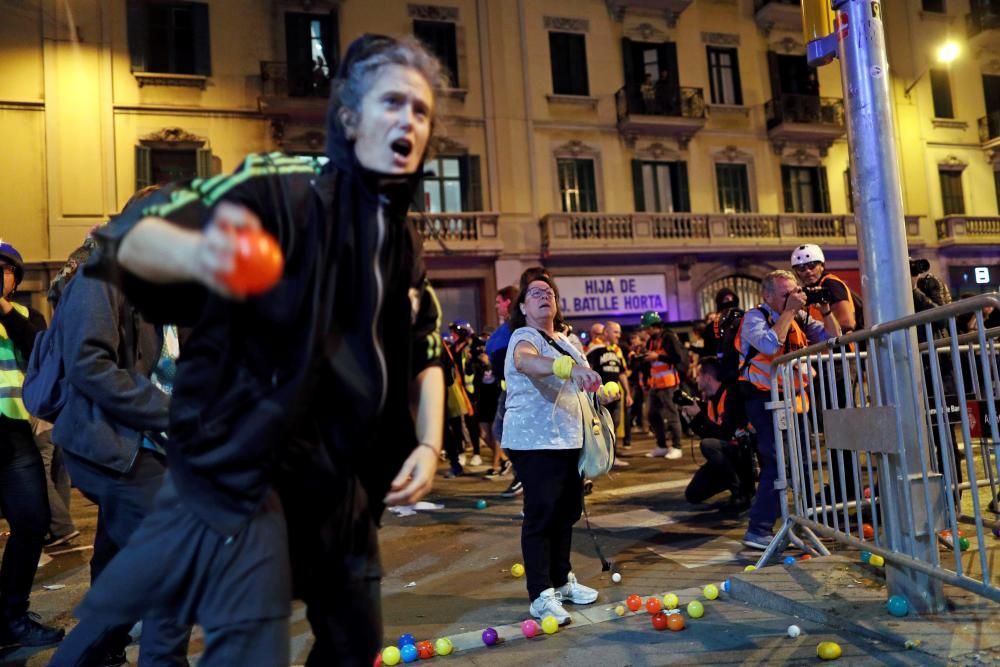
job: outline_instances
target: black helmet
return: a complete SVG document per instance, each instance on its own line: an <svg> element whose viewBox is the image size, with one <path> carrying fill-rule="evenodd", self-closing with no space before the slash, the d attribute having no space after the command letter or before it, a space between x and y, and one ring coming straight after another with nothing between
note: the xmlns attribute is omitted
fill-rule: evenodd
<svg viewBox="0 0 1000 667"><path fill-rule="evenodd" d="M735 291L727 287L723 287L717 291L715 298L716 310L720 312L729 308L739 308L739 298Z"/></svg>
<svg viewBox="0 0 1000 667"><path fill-rule="evenodd" d="M0 240L0 262L8 264L14 267L15 283L15 287L20 284L24 276L24 264L23 259L19 252L10 244Z"/></svg>

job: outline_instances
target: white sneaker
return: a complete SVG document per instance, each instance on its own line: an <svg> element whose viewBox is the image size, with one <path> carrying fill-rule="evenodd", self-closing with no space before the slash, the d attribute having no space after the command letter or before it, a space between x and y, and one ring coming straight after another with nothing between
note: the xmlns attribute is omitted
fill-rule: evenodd
<svg viewBox="0 0 1000 667"><path fill-rule="evenodd" d="M473 466L481 466L482 464L482 460L480 455L473 455L470 461L470 465Z"/></svg>
<svg viewBox="0 0 1000 667"><path fill-rule="evenodd" d="M595 602L598 596L598 592L594 589L580 584L574 574L570 572L567 578L567 583L561 587L556 592L561 598L566 600L575 604L589 604Z"/></svg>
<svg viewBox="0 0 1000 667"><path fill-rule="evenodd" d="M563 607L561 599L563 597L553 588L549 588L542 592L536 600L531 603L529 611L532 616L541 620L548 616L554 617L560 626L570 623L572 619L570 615Z"/></svg>
<svg viewBox="0 0 1000 667"><path fill-rule="evenodd" d="M613 463L613 467L618 468L630 467L629 463L623 459L615 458Z"/></svg>
<svg viewBox="0 0 1000 667"><path fill-rule="evenodd" d="M674 460L681 458L683 455L682 449L675 447L671 447L665 455L665 459Z"/></svg>
<svg viewBox="0 0 1000 667"><path fill-rule="evenodd" d="M666 448L656 447L648 452L644 455L649 458L658 458L665 457L668 453L669 450Z"/></svg>

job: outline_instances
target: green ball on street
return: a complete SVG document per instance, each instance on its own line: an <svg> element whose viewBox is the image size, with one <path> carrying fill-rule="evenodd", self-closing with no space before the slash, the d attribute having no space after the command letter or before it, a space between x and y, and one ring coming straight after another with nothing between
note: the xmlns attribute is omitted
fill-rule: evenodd
<svg viewBox="0 0 1000 667"><path fill-rule="evenodd" d="M436 640L435 645L435 651L437 655L446 656L453 652L453 645L450 639L443 637Z"/></svg>
<svg viewBox="0 0 1000 667"><path fill-rule="evenodd" d="M476 508L479 509L485 509L487 506L487 501L483 499L480 499L476 501Z"/></svg>
<svg viewBox="0 0 1000 667"><path fill-rule="evenodd" d="M714 600L718 598L719 594L719 590L717 586L713 584L709 584L704 587L703 591L704 597L708 600Z"/></svg>
<svg viewBox="0 0 1000 667"><path fill-rule="evenodd" d="M968 538L960 537L958 541L960 551L966 551L969 549L970 545Z"/></svg>
<svg viewBox="0 0 1000 667"><path fill-rule="evenodd" d="M399 648L392 646L387 646L382 652L382 663L390 667L399 664L401 658L401 654Z"/></svg>
<svg viewBox="0 0 1000 667"><path fill-rule="evenodd" d="M687 606L687 610L688 614L691 618L701 618L704 614L704 608L701 602L695 600L690 602Z"/></svg>

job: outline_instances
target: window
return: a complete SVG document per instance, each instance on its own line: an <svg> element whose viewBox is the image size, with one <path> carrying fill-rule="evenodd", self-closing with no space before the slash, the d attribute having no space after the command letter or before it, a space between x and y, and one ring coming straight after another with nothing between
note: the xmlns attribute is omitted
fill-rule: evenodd
<svg viewBox="0 0 1000 667"><path fill-rule="evenodd" d="M153 184L162 185L173 182L195 178L206 178L213 175L213 160L211 150L206 148L192 149L179 149L160 144L153 146L140 145L135 147L136 167L135 182L136 190Z"/></svg>
<svg viewBox="0 0 1000 667"><path fill-rule="evenodd" d="M945 5L945 0L922 0L922 8L924 12L944 13L946 12Z"/></svg>
<svg viewBox="0 0 1000 667"><path fill-rule="evenodd" d="M725 213L743 213L752 211L749 181L746 164L738 164L718 163L716 167L716 172L720 210Z"/></svg>
<svg viewBox="0 0 1000 667"><path fill-rule="evenodd" d="M961 178L962 172L955 170L947 170L943 169L939 171L941 190L943 211L944 215L962 215L965 213L964 202L964 198Z"/></svg>
<svg viewBox="0 0 1000 667"><path fill-rule="evenodd" d="M335 14L314 14L287 12L285 16L285 25L288 91L289 96L301 97L308 96L325 97L329 95L331 77L336 68L339 50Z"/></svg>
<svg viewBox="0 0 1000 667"><path fill-rule="evenodd" d="M782 165L782 179L785 201L785 212L792 213L827 213L830 209L825 167L795 167Z"/></svg>
<svg viewBox="0 0 1000 667"><path fill-rule="evenodd" d="M558 175L562 208L562 212L594 212L598 211L595 181L595 174L594 161L590 159L570 159L558 158L557 163Z"/></svg>
<svg viewBox="0 0 1000 667"><path fill-rule="evenodd" d="M138 0L128 0L127 9L128 39L132 71L207 76L211 74L208 4L196 2L142 2Z"/></svg>
<svg viewBox="0 0 1000 667"><path fill-rule="evenodd" d="M419 211L432 213L474 211L483 210L480 180L480 158L476 155L463 155L461 156L439 156L426 162L424 166L425 174L420 201L414 202L414 208Z"/></svg>
<svg viewBox="0 0 1000 667"><path fill-rule="evenodd" d="M711 103L716 104L742 105L742 96L739 72L737 49L708 46L707 51L710 80L710 87Z"/></svg>
<svg viewBox="0 0 1000 667"><path fill-rule="evenodd" d="M456 27L453 22L427 20L413 20L413 31L415 36L430 49L432 53L438 57L447 69L449 84L452 88L459 88Z"/></svg>
<svg viewBox="0 0 1000 667"><path fill-rule="evenodd" d="M589 89L586 56L585 39L584 34L559 32L550 32L549 37L553 92L558 95L574 95L585 96L589 95Z"/></svg>
<svg viewBox="0 0 1000 667"><path fill-rule="evenodd" d="M930 74L934 112L935 117L940 118L954 118L950 85L949 74L947 70L937 69L931 69Z"/></svg>
<svg viewBox="0 0 1000 667"><path fill-rule="evenodd" d="M686 163L682 161L672 162L655 162L634 160L632 164L635 205L636 212L690 212L688 176Z"/></svg>

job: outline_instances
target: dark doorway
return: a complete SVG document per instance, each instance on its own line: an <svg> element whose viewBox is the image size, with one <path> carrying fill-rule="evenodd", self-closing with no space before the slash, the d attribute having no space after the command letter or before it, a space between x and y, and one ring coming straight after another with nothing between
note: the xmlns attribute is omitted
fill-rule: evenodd
<svg viewBox="0 0 1000 667"><path fill-rule="evenodd" d="M623 50L624 74L629 111L633 114L664 115L680 115L680 88L677 59L676 44L671 42L659 43L636 42L626 38L622 38Z"/></svg>
<svg viewBox="0 0 1000 667"><path fill-rule="evenodd" d="M982 76L985 102L988 133L987 139L992 139L1000 137L1000 76L985 74Z"/></svg>

